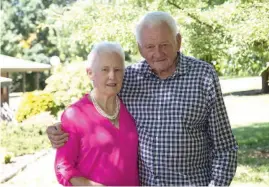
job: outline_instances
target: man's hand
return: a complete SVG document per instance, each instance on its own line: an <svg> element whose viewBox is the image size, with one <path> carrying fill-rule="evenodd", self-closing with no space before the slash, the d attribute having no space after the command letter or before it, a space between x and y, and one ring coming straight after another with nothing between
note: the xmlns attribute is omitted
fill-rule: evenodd
<svg viewBox="0 0 269 187"><path fill-rule="evenodd" d="M48 126L46 131L49 139L52 145L52 147L57 148L61 147L62 146L67 142L68 138L68 134L63 132L61 129L61 123L59 122L51 126Z"/></svg>

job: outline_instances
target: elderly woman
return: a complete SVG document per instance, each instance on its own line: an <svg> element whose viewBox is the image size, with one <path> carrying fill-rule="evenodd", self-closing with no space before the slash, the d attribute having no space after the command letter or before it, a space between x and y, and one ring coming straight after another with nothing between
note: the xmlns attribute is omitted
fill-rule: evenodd
<svg viewBox="0 0 269 187"><path fill-rule="evenodd" d="M121 88L124 74L124 54L123 50L119 44L111 42L101 42L95 46L89 55L86 69L88 76L93 83L93 90L84 96L65 110L61 118L62 125L62 129L69 134L69 138L66 144L57 150L55 162L55 170L58 181L63 185L68 186L74 185L75 186L107 185L112 186L135 186L139 185L137 160L138 141L138 137L134 120L120 99L117 95Z"/></svg>

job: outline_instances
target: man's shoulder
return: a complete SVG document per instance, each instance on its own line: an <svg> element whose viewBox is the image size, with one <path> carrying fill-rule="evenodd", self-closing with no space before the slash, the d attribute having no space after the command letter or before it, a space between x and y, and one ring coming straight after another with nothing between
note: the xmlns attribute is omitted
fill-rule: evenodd
<svg viewBox="0 0 269 187"><path fill-rule="evenodd" d="M213 65L205 61L189 56L184 56L185 60L188 61L189 64L193 67L198 68L202 68L211 69L213 68L214 70L214 67L212 66Z"/></svg>
<svg viewBox="0 0 269 187"><path fill-rule="evenodd" d="M215 70L213 65L205 61L201 60L198 59L190 56L184 56L183 62L184 60L186 64L187 63L190 67L190 71L193 73L198 74L196 73L201 74L209 75L211 74L212 76L212 72L214 75Z"/></svg>
<svg viewBox="0 0 269 187"><path fill-rule="evenodd" d="M145 60L142 60L138 62L130 65L125 68L125 72L127 75L132 74L138 74L143 73L146 67Z"/></svg>

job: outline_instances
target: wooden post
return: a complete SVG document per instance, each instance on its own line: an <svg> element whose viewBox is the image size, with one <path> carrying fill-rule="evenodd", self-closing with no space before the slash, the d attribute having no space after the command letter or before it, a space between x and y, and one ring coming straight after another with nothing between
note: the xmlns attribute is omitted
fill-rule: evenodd
<svg viewBox="0 0 269 187"><path fill-rule="evenodd" d="M9 84L6 88L6 95L7 93L6 98L7 102L6 100L7 104L9 104L9 98L10 90L9 86L10 88ZM6 77L9 78L9 74L8 71Z"/></svg>
<svg viewBox="0 0 269 187"><path fill-rule="evenodd" d="M1 88L1 105L6 102L8 105L9 103L9 91L10 93L9 85L6 86L2 87ZM7 72L3 73L1 73L1 76L4 77L9 78L9 73Z"/></svg>
<svg viewBox="0 0 269 187"><path fill-rule="evenodd" d="M21 73L23 74L23 85L22 83L23 89L22 88L23 92L24 94L26 90L26 73L25 72Z"/></svg>
<svg viewBox="0 0 269 187"><path fill-rule="evenodd" d="M268 86L269 82L268 83L269 79L269 67L261 73L262 81L262 93L269 93L269 84Z"/></svg>
<svg viewBox="0 0 269 187"><path fill-rule="evenodd" d="M37 72L36 73L35 79L36 77L35 81L36 85L36 90L39 90L39 84L40 74L41 73Z"/></svg>

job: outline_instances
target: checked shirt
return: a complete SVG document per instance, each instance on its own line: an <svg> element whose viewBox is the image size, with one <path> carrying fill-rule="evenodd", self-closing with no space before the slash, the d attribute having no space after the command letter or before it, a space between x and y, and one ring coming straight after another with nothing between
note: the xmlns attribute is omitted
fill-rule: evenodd
<svg viewBox="0 0 269 187"><path fill-rule="evenodd" d="M157 77L151 70L146 60L127 67L125 74L123 86L120 95L127 108L135 119L139 136L139 173L141 185L145 185L150 186L155 185L162 186L167 185L188 186L192 185L199 186L205 186L210 185L222 186L229 185L235 173L237 162L237 144L232 133L222 95L218 78L214 68L208 63L178 53L177 64L176 70L173 75L163 80Z"/></svg>

